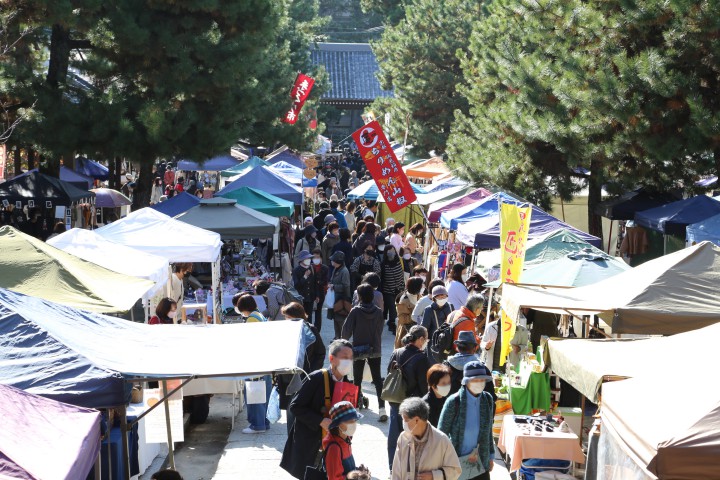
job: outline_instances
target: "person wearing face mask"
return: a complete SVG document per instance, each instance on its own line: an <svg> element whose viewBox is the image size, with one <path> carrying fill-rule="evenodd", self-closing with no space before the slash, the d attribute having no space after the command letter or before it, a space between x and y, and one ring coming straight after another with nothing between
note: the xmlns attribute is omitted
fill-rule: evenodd
<svg viewBox="0 0 720 480"><path fill-rule="evenodd" d="M182 308L184 296L184 279L189 276L192 269L192 263L176 263L174 266L174 272L169 279L171 292L169 298L176 302L178 311Z"/></svg>
<svg viewBox="0 0 720 480"><path fill-rule="evenodd" d="M272 259L273 253L273 246L272 239L262 238L264 239L256 239L252 240L252 244L255 248L255 254L258 259L264 266L269 267Z"/></svg>
<svg viewBox="0 0 720 480"><path fill-rule="evenodd" d="M387 242L386 238L382 236L378 236L376 239L376 249L377 259L382 263L385 258L385 252L387 248Z"/></svg>
<svg viewBox="0 0 720 480"><path fill-rule="evenodd" d="M431 366L427 373L428 392L423 398L430 408L429 420L430 424L437 427L440 415L446 400L451 391L451 375L452 371L447 365L441 364Z"/></svg>
<svg viewBox="0 0 720 480"><path fill-rule="evenodd" d="M402 222L396 222L392 230L392 233L389 238L389 243L399 252L404 245L404 240L405 224Z"/></svg>
<svg viewBox="0 0 720 480"><path fill-rule="evenodd" d="M296 266L302 261L299 258L301 252L306 251L310 252L314 249L320 246L320 245L317 239L318 230L314 225L309 225L303 230L304 234L300 240L296 243L295 250L295 258Z"/></svg>
<svg viewBox="0 0 720 480"><path fill-rule="evenodd" d="M456 263L452 267L448 276L449 278L446 285L449 297L448 301L456 308L459 308L466 303L469 293L464 283L463 274L467 268L464 264Z"/></svg>
<svg viewBox="0 0 720 480"><path fill-rule="evenodd" d="M428 422L430 412L427 404L420 398L413 397L405 400L400 404L399 410L403 424L403 434L399 437L391 471L391 480L457 480L461 474L460 462L451 442L447 436Z"/></svg>
<svg viewBox="0 0 720 480"><path fill-rule="evenodd" d="M417 276L423 278L423 288L420 295L424 295L428 289L428 277L429 271L421 264L414 266L412 276Z"/></svg>
<svg viewBox="0 0 720 480"><path fill-rule="evenodd" d="M350 275L348 270L345 265L345 257L343 253L338 251L332 254L330 258L333 269L329 287L334 291L336 305L339 300L351 301L352 293L350 282ZM343 326L347 317L344 311L339 310L336 312L332 309L328 309L328 318L332 319L334 324L335 338L340 338Z"/></svg>
<svg viewBox="0 0 720 480"><path fill-rule="evenodd" d="M398 252L402 260L401 260L403 268L404 274L406 280L411 276L414 269L416 265L416 261L412 257L408 251L401 247Z"/></svg>
<svg viewBox="0 0 720 480"><path fill-rule="evenodd" d="M389 332L394 335L396 334L396 321L397 313L395 301L397 296L403 291L405 283L405 278L403 270L402 262L395 249L391 244L386 250L385 258L381 263L382 270L381 277L381 290L383 294L385 308L383 312L384 317L387 318L387 324Z"/></svg>
<svg viewBox="0 0 720 480"><path fill-rule="evenodd" d="M432 303L425 308L421 325L428 329L429 338L432 339L434 332L440 328L452 311L451 307L448 303L448 293L444 286L439 285L434 287L431 294ZM426 353L431 364L437 363L441 360L435 358L432 352L432 345L430 345Z"/></svg>
<svg viewBox="0 0 720 480"><path fill-rule="evenodd" d="M405 397L421 397L427 393L427 385L426 376L430 365L423 351L427 344L428 340L427 330L423 326L415 325L409 331L402 340L404 346L394 351L388 364L388 374L395 368L400 368L405 383L406 389ZM402 423L399 411L399 403L390 403L390 420L387 444L389 465L392 470L398 438L401 433Z"/></svg>
<svg viewBox="0 0 720 480"><path fill-rule="evenodd" d="M284 449L280 466L295 478L303 480L307 466L314 466L321 447L322 439L332 423L328 413L332 407L330 403L335 384L344 380L345 376L351 373L353 368L353 351L352 344L346 340L340 339L333 342L328 346L330 369L321 369L310 373L290 402L289 409L293 416L293 420Z"/></svg>
<svg viewBox="0 0 720 480"><path fill-rule="evenodd" d="M161 324L174 324L177 313L177 303L169 297L161 299L156 308L156 314L149 319L148 323L152 325Z"/></svg>
<svg viewBox="0 0 720 480"><path fill-rule="evenodd" d="M325 265L329 265L333 249L340 241L339 232L340 228L337 222L332 222L328 224L327 229L328 232L323 239L321 249L322 257L322 261Z"/></svg>
<svg viewBox="0 0 720 480"><path fill-rule="evenodd" d="M459 458L462 469L461 480L489 480L493 466L494 446L492 432L494 409L493 397L485 389L485 384L493 381L482 361L472 361L465 365L461 389L457 392L450 395L446 401L439 419L439 429L449 437Z"/></svg>
<svg viewBox="0 0 720 480"><path fill-rule="evenodd" d="M316 287L316 281L312 264L313 255L309 251L303 250L298 253L296 257L299 263L292 273L293 284L298 293L303 297L303 304L308 318L312 318L315 302L318 298Z"/></svg>
<svg viewBox="0 0 720 480"><path fill-rule="evenodd" d="M453 330L453 341L458 340L460 333L464 331L472 332L475 336L479 343L480 338L475 332L484 330L485 324L482 315L485 303L483 295L474 294L468 296L465 304L450 314L447 319L447 323L451 323ZM477 322L481 322L479 325Z"/></svg>
<svg viewBox="0 0 720 480"><path fill-rule="evenodd" d="M374 223L370 222L365 224L363 228L363 232L359 235L353 244L353 256L356 258L363 255L367 248L372 247L374 252L376 241L376 227Z"/></svg>
<svg viewBox="0 0 720 480"><path fill-rule="evenodd" d="M312 252L313 256L311 260L311 267L313 271L313 276L315 280L315 288L317 300L314 306L315 315L314 318L314 324L318 331L321 331L325 296L328 289L329 271L328 266L323 263L321 248L316 248Z"/></svg>
<svg viewBox="0 0 720 480"><path fill-rule="evenodd" d="M353 289L360 284L362 278L369 273L375 273L379 276L382 271L381 264L375 256L375 250L373 245L367 245L363 251L363 254L355 258L350 268L351 280Z"/></svg>
<svg viewBox="0 0 720 480"><path fill-rule="evenodd" d="M419 293L423 285L422 279L418 277L411 277L406 282L406 288L405 292L398 296L396 300L397 320L397 328L395 340L395 348L402 348L402 340L412 326L416 324L411 317L412 312L418 300Z"/></svg>
<svg viewBox="0 0 720 480"><path fill-rule="evenodd" d="M322 443L324 452L324 463L328 480L345 480L350 472L356 470L356 466L352 451L352 439L355 434L359 420L364 417L347 400L335 404L330 411L331 422L328 434L324 438Z"/></svg>
<svg viewBox="0 0 720 480"><path fill-rule="evenodd" d="M464 374L464 368L467 363L480 361L484 366L488 375L492 375L490 369L482 362L480 353L478 353L478 343L476 337L472 332L464 331L460 333L458 340L453 343L458 353L449 357L442 363L451 368L451 389L450 393L454 393L461 389ZM492 381L486 384L486 390L493 398L493 402L497 399Z"/></svg>
<svg viewBox="0 0 720 480"><path fill-rule="evenodd" d="M424 250L421 242L424 234L424 228L422 224L416 222L410 229L405 238L405 247L416 261L418 263L422 263L423 259L422 251ZM417 240L420 239L420 242Z"/></svg>

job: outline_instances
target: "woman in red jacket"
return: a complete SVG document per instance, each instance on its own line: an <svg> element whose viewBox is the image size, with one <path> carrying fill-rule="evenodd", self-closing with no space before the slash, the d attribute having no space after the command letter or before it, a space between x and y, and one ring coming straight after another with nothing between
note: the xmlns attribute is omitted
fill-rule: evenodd
<svg viewBox="0 0 720 480"><path fill-rule="evenodd" d="M158 304L156 308L156 315L150 318L148 323L152 325L159 324L174 324L177 312L177 303L173 300L169 298L163 298Z"/></svg>
<svg viewBox="0 0 720 480"><path fill-rule="evenodd" d="M324 462L328 480L345 480L348 474L356 469L355 461L352 453L351 442L357 426L357 421L363 417L348 400L334 404L329 413L331 421L328 433L323 440Z"/></svg>

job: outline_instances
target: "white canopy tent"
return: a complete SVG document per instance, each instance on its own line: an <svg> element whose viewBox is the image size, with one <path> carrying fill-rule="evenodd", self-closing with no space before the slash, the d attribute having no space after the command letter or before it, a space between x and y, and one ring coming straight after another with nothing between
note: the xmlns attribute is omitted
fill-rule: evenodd
<svg viewBox="0 0 720 480"><path fill-rule="evenodd" d="M148 253L166 258L170 263L185 262L207 262L212 264L212 287L215 294L214 301L215 323L219 323L220 301L219 297L220 287L220 258L222 241L219 234L202 229L172 218L151 208L142 208L119 220L94 231L109 241L117 243Z"/></svg>
<svg viewBox="0 0 720 480"><path fill-rule="evenodd" d="M99 235L94 231L77 228L73 228L55 237L48 239L47 243L61 250L111 270L131 276L147 279L155 283L155 286L143 298L148 299L165 287L169 275L168 262L167 258L145 252L110 241Z"/></svg>

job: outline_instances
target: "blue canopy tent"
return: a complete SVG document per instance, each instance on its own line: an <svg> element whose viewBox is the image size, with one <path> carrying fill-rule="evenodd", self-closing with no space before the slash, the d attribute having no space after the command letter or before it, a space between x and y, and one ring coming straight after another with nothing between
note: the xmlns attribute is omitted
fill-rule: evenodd
<svg viewBox="0 0 720 480"><path fill-rule="evenodd" d="M349 192L348 191L347 198L351 200L355 200L363 197L366 200L377 200L380 195L380 193L376 183L374 180L368 180ZM417 194L422 194L426 193L424 188L414 183L410 182L413 191Z"/></svg>
<svg viewBox="0 0 720 480"><path fill-rule="evenodd" d="M676 235L684 237L688 225L700 222L720 213L720 201L704 195L693 197L636 213L635 218L636 224L662 233L666 235Z"/></svg>
<svg viewBox="0 0 720 480"><path fill-rule="evenodd" d="M496 249L500 247L500 217L496 201L495 211L469 222L459 224L457 237L463 244L472 245L478 249ZM532 211L528 236L528 240L535 239L561 229L565 229L571 232L584 241L598 248L602 248L601 239L579 230L563 222L532 204Z"/></svg>
<svg viewBox="0 0 720 480"><path fill-rule="evenodd" d="M317 178L307 179L303 174L303 169L295 166L285 161L279 161L270 165L269 168L276 171L291 181L291 183L298 185L302 184L303 187L317 187Z"/></svg>
<svg viewBox="0 0 720 480"><path fill-rule="evenodd" d="M197 162L189 160L179 160L177 166L178 170L189 171L221 171L229 169L239 164L241 162L228 154L214 157L203 162Z"/></svg>
<svg viewBox="0 0 720 480"><path fill-rule="evenodd" d="M267 156L265 159L268 163L273 164L282 161L301 169L305 169L306 166L299 154L295 153L287 148L278 152L274 152Z"/></svg>
<svg viewBox="0 0 720 480"><path fill-rule="evenodd" d="M171 198L151 206L150 207L171 217L174 217L196 206L200 203L200 199L193 195L191 195L186 192L180 192Z"/></svg>
<svg viewBox="0 0 720 480"><path fill-rule="evenodd" d="M60 166L59 179L83 190L89 190L93 185L94 180L89 176L77 172L64 166ZM33 169L14 177L15 178L20 178L22 177L38 171L38 169Z"/></svg>
<svg viewBox="0 0 720 480"><path fill-rule="evenodd" d="M271 169L271 168L263 166L259 166L241 174L241 176L226 186L215 195L222 196L227 193L242 187L249 187L259 189L278 197L292 202L298 205L302 203L303 194L300 187L294 185Z"/></svg>
<svg viewBox="0 0 720 480"><path fill-rule="evenodd" d="M720 214L718 214L702 221L687 226L686 233L686 239L688 244L691 245L705 241L709 241L720 247Z"/></svg>
<svg viewBox="0 0 720 480"><path fill-rule="evenodd" d="M109 168L93 160L82 157L77 157L75 160L75 171L98 180L108 180L109 176Z"/></svg>
<svg viewBox="0 0 720 480"><path fill-rule="evenodd" d="M475 202L461 207L457 209L443 212L440 217L441 226L447 229L457 230L459 224L468 222L485 216L498 214L499 210L498 202L517 204L523 203L518 199L504 192L498 192Z"/></svg>

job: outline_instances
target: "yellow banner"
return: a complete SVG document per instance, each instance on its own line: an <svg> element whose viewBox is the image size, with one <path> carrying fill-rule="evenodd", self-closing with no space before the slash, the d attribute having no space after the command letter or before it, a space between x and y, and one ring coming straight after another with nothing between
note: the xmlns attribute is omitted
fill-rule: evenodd
<svg viewBox="0 0 720 480"><path fill-rule="evenodd" d="M523 266L532 210L531 207L521 207L511 204L500 204L501 252L501 283L515 283L519 282ZM501 316L502 338L500 365L504 365L510 350L510 343L515 333L515 322L503 311Z"/></svg>

